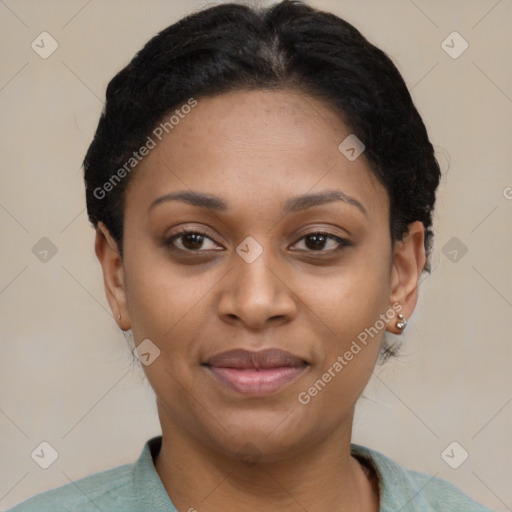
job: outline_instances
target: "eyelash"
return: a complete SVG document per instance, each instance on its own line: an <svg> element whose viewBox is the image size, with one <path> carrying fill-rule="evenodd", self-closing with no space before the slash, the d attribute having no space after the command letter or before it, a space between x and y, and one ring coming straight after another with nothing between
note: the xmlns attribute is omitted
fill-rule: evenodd
<svg viewBox="0 0 512 512"><path fill-rule="evenodd" d="M188 235L198 235L207 238L217 244L218 243L205 233L199 230L184 229L164 240L164 245L172 250L184 252L203 254L206 252L210 252L210 250L199 249L195 250L178 248L174 244L175 240ZM298 250L298 252L307 252L321 254L321 253L328 254L333 254L342 251L343 249L352 245L349 241L340 237L324 231L312 231L305 234L296 242L293 244L295 245L300 241L311 235L320 235L337 242L339 246L335 249L327 250L320 250L316 251L311 249L302 250Z"/></svg>

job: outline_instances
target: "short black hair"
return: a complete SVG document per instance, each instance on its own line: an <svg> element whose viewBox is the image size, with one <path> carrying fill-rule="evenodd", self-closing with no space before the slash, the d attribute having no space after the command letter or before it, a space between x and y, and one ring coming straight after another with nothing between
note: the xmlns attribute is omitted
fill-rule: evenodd
<svg viewBox="0 0 512 512"><path fill-rule="evenodd" d="M238 90L274 89L279 90L299 90L324 101L334 109L351 130L365 145L365 154L375 175L387 190L390 202L390 233L392 241L402 239L410 223L420 220L425 228L426 270L430 272L429 258L432 242L432 215L441 172L425 127L400 72L386 53L369 42L355 27L334 14L318 10L298 0L285 0L266 8L252 7L245 4L229 3L203 9L180 20L153 37L108 84L105 105L93 140L83 161L88 217L95 227L101 220L122 249L125 191L131 176L127 163L135 167L134 153L145 144L153 130L173 111L192 100Z"/></svg>

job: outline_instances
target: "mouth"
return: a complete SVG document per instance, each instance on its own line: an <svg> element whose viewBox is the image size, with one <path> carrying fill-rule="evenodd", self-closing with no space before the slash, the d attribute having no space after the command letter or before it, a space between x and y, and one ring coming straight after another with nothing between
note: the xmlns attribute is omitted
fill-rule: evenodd
<svg viewBox="0 0 512 512"><path fill-rule="evenodd" d="M238 393L249 396L263 396L278 392L297 379L309 368L308 362L288 352L277 349L268 349L256 352L239 349L221 353L212 357L203 365L216 380Z"/></svg>

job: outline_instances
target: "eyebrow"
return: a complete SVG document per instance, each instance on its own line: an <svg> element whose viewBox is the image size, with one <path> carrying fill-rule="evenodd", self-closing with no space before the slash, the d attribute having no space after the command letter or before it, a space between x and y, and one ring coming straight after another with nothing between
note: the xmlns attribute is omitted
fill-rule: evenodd
<svg viewBox="0 0 512 512"><path fill-rule="evenodd" d="M306 194L290 198L285 202L283 210L286 213L302 211L309 208L329 203L336 201L340 201L356 207L367 216L367 212L361 202L338 189L334 189L313 194ZM226 202L218 196L192 191L179 191L166 194L158 198L151 203L148 212L160 204L170 201L182 201L194 206L206 208L218 211L223 211L227 210L228 206Z"/></svg>

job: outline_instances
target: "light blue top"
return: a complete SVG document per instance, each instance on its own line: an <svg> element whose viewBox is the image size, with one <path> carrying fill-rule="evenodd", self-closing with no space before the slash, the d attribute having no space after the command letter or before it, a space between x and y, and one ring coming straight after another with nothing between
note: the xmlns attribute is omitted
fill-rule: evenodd
<svg viewBox="0 0 512 512"><path fill-rule="evenodd" d="M152 462L161 447L161 435L151 439L146 443L139 458L135 463L127 464L91 475L76 481L37 495L12 508L9 512L99 512L144 512L177 512L168 495ZM419 472L405 469L381 453L356 444L351 444L351 453L358 458L369 462L375 470L379 480L380 500L379 512L492 512L492 510L477 503L448 482Z"/></svg>

